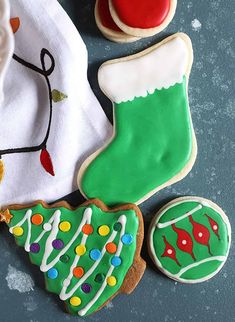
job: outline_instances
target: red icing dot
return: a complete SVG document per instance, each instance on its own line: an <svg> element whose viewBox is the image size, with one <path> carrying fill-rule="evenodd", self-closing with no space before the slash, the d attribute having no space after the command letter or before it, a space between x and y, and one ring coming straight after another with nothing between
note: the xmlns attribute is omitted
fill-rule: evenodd
<svg viewBox="0 0 235 322"><path fill-rule="evenodd" d="M117 247L115 243L111 242L109 243L107 243L106 248L107 252L111 254L112 254L116 253Z"/></svg>
<svg viewBox="0 0 235 322"><path fill-rule="evenodd" d="M153 28L159 26L163 23L167 16L170 10L171 0L130 0L132 1L124 0L112 0L112 3L119 18L122 22L128 26L135 28L144 28L142 29Z"/></svg>
<svg viewBox="0 0 235 322"><path fill-rule="evenodd" d="M82 228L82 232L87 235L88 235L92 234L94 229L93 229L92 225L88 224L85 224Z"/></svg>
<svg viewBox="0 0 235 322"><path fill-rule="evenodd" d="M123 32L122 31L118 26L117 26L113 20L109 10L109 6L108 2L110 1L106 0L99 0L98 3L98 10L100 18L101 21L104 27L111 29L115 31Z"/></svg>
<svg viewBox="0 0 235 322"><path fill-rule="evenodd" d="M79 278L81 278L84 274L84 269L82 267L78 266L73 269L73 273L74 277Z"/></svg>

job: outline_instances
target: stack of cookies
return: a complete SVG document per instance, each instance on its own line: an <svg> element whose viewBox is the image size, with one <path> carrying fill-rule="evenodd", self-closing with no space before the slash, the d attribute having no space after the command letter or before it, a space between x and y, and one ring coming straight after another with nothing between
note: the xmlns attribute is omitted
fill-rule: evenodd
<svg viewBox="0 0 235 322"><path fill-rule="evenodd" d="M132 1L118 0L97 0L95 8L95 17L97 26L106 38L112 41L120 43L132 42L144 37L152 36L158 33L167 27L168 24L170 23L174 16L177 4L177 0L152 0L142 1L136 0Z"/></svg>

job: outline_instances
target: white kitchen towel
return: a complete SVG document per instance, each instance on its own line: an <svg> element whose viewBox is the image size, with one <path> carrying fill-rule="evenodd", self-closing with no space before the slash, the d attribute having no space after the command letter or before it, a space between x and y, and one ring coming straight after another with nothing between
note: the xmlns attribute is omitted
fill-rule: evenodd
<svg viewBox="0 0 235 322"><path fill-rule="evenodd" d="M48 202L52 201L76 190L76 174L81 163L93 152L97 150L111 135L111 126L98 102L90 88L87 78L87 50L78 32L70 19L56 0L11 0L11 18L20 17L20 27L15 34L15 46L14 55L9 67L4 85L5 99L0 108L1 127L0 132L0 146L1 166L4 171L4 175L0 184L0 205L4 206L14 203L23 203L30 202L36 199L43 199Z"/></svg>

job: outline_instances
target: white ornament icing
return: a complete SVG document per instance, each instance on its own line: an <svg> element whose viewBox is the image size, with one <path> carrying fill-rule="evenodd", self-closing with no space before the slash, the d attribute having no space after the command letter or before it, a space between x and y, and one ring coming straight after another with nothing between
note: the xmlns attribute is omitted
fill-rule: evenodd
<svg viewBox="0 0 235 322"><path fill-rule="evenodd" d="M161 229L176 223L182 220L196 212L201 209L202 209L202 205L200 203L199 205L190 211L184 214L173 220L163 223L159 223L158 222L157 227ZM160 215L162 216L166 211L165 211ZM170 208L167 209L167 210L168 211Z"/></svg>
<svg viewBox="0 0 235 322"><path fill-rule="evenodd" d="M48 222L43 225L44 229L33 243L38 243L48 231L44 228L51 227L50 233L46 240L45 249L40 269L42 272L46 272L58 262L61 256L67 252L82 231L82 227L86 224L91 224L92 212L92 208L86 208L83 215L80 225L70 241L58 254L55 259L48 263L47 261L53 250L52 242L56 239L59 229L60 218L61 214L61 210L56 210ZM73 270L79 262L80 256L76 255L74 260L70 268L69 274L64 281L59 297L60 299L65 301L70 298L83 283L89 278L101 261L106 252L106 245L114 240L119 232L114 230L107 240L101 251L101 256L79 280L67 294L67 289L70 285L73 277ZM26 211L26 213L22 220L8 230L13 233L14 228L22 226L27 220L28 227L28 231L25 244L25 249L28 253L30 251L31 227L31 223L32 209ZM107 284L106 279L99 290L94 297L83 309L78 312L78 315L83 316L96 302L103 292ZM121 240L122 236L125 234L126 220L127 220L125 215L121 215L117 222L121 223L122 227L116 253L115 256L120 256L122 250L123 244ZM85 246L87 241L88 235L84 234L80 243ZM107 273L106 277L110 276L115 268L112 264Z"/></svg>
<svg viewBox="0 0 235 322"><path fill-rule="evenodd" d="M10 18L10 8L9 1L7 0L1 0L0 3L0 104L3 100L3 84L6 72L8 66L13 53L14 43L14 39L10 24L9 22Z"/></svg>
<svg viewBox="0 0 235 322"><path fill-rule="evenodd" d="M189 51L185 42L181 37L177 36L166 43L142 56L128 60L119 61L102 65L99 70L98 77L100 87L109 98L116 103L119 103L133 100L136 97L145 97L149 94L153 94L156 89L160 90L164 88L166 89L178 83L182 83L185 74L188 66Z"/></svg>

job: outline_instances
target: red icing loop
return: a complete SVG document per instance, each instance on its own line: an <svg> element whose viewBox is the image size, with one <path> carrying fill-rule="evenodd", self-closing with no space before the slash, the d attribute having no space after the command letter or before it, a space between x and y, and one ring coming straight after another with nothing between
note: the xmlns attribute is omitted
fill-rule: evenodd
<svg viewBox="0 0 235 322"><path fill-rule="evenodd" d="M99 0L98 3L98 11L101 22L104 27L111 29L114 31L117 31L122 32L122 30L117 26L113 20L109 10L109 1L107 0Z"/></svg>
<svg viewBox="0 0 235 322"><path fill-rule="evenodd" d="M219 241L220 239L219 230L219 226L217 222L210 217L209 215L205 214L206 218L207 217L212 230L218 238Z"/></svg>
<svg viewBox="0 0 235 322"><path fill-rule="evenodd" d="M163 23L167 16L170 10L171 0L116 0L112 0L113 5L118 16L121 21L128 26L135 28L142 28L144 29L158 27Z"/></svg>
<svg viewBox="0 0 235 322"><path fill-rule="evenodd" d="M190 254L194 261L196 260L196 259L193 252L193 241L189 233L186 231L182 229L176 227L175 224L172 224L173 231L174 230L177 234L177 244L178 248L182 251Z"/></svg>
<svg viewBox="0 0 235 322"><path fill-rule="evenodd" d="M165 248L164 252L161 257L168 257L174 260L178 266L181 266L176 257L176 251L172 245L167 241L165 236L163 236L163 239L165 244Z"/></svg>
<svg viewBox="0 0 235 322"><path fill-rule="evenodd" d="M208 251L210 255L212 255L210 249L209 241L210 237L210 233L208 229L208 228L203 225L199 223L194 221L192 217L193 216L189 216L189 219L193 227L193 234L194 238L196 241L197 242L208 247Z"/></svg>

